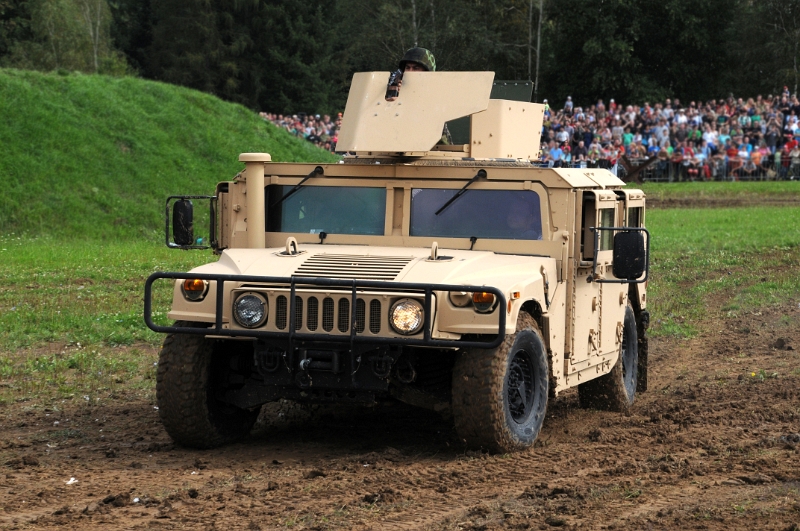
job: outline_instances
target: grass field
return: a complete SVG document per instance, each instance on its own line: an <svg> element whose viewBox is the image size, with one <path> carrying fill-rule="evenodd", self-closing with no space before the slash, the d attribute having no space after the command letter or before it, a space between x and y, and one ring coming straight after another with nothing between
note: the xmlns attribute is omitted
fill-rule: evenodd
<svg viewBox="0 0 800 531"><path fill-rule="evenodd" d="M140 346L156 346L163 337L148 330L142 320L143 282L152 271L182 271L215 259L208 251L185 252L166 249L154 228L149 238L107 242L49 237L0 236L0 255L5 266L0 272L0 381L11 382L0 388L0 396L5 400L27 396L32 391L54 396L81 396L95 389L112 389L120 382L137 382L145 388L151 388L152 353L145 353ZM800 300L800 208L785 206L753 206L733 208L650 209L646 221L652 236L652 265L648 291L649 308L652 316L651 334L689 338L700 330L710 297L724 297L726 313L743 313L789 299ZM675 195L672 185L648 186L649 194ZM698 187L709 197L717 197L717 190L711 182ZM762 184L751 197L772 193L769 184ZM729 193L730 187L725 186L721 195ZM773 183L777 189L786 183Z"/></svg>
<svg viewBox="0 0 800 531"><path fill-rule="evenodd" d="M797 265L800 261L800 207L751 206L734 208L699 208L650 210L647 214L647 226L652 235L652 267L648 293L653 320L652 335L694 336L706 312L706 298L717 295L731 299L726 308L730 312L744 311L798 296L800 292L800 278Z"/></svg>
<svg viewBox="0 0 800 531"><path fill-rule="evenodd" d="M705 199L726 200L744 199L754 201L769 199L795 199L800 198L800 182L794 181L755 181L753 182L686 182L665 184L659 183L645 183L640 187L647 195L650 200L673 200L690 199L696 201L701 201Z"/></svg>

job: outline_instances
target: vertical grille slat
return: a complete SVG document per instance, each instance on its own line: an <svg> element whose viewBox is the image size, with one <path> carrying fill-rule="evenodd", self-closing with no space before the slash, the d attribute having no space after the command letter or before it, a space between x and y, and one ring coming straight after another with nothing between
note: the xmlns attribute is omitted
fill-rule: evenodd
<svg viewBox="0 0 800 531"><path fill-rule="evenodd" d="M319 305L317 297L309 297L307 304L307 317L306 321L308 330L313 332L317 330L318 326L319 312Z"/></svg>
<svg viewBox="0 0 800 531"><path fill-rule="evenodd" d="M369 326L370 332L374 334L380 333L381 327L381 304L379 300L373 299L370 303Z"/></svg>
<svg viewBox="0 0 800 531"><path fill-rule="evenodd" d="M303 301L301 297L297 296L295 298L295 330L299 330L302 326L303 320Z"/></svg>
<svg viewBox="0 0 800 531"><path fill-rule="evenodd" d="M365 329L366 313L366 305L364 299L358 298L356 304L356 315L355 328L357 333L363 333Z"/></svg>
<svg viewBox="0 0 800 531"><path fill-rule="evenodd" d="M334 303L332 298L326 297L323 301L323 309L322 326L325 331L329 332L333 330L334 320Z"/></svg>
<svg viewBox="0 0 800 531"><path fill-rule="evenodd" d="M288 313L287 308L287 299L284 295L277 296L276 305L276 327L281 330L286 329L287 325L287 317Z"/></svg>
<svg viewBox="0 0 800 531"><path fill-rule="evenodd" d="M349 299L345 298L340 298L338 305L338 330L343 333L349 332L350 318L350 303Z"/></svg>

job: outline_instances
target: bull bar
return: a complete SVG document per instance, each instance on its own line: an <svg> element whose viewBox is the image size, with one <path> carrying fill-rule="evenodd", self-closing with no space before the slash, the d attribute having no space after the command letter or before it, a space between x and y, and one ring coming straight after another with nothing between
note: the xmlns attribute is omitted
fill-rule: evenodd
<svg viewBox="0 0 800 531"><path fill-rule="evenodd" d="M317 277L279 277L166 272L157 272L150 275L145 283L144 304L144 322L154 332L212 335L226 337L243 337L281 339L288 340L290 350L295 341L337 342L354 344L361 343L454 348L479 348L488 349L498 347L505 340L506 315L506 300L502 291L495 287L481 286L414 283ZM295 295L297 285L321 287L351 288L350 323L355 323L357 294L359 290L379 289L384 290L425 292L423 339L399 337L370 337L358 334L355 325L351 326L349 335L340 335L320 333L296 333L295 328ZM497 299L494 311L498 313L498 335L489 341L435 339L431 337L432 295L436 292L486 292L494 294ZM255 283L285 287L290 286L288 331L283 332L243 329L232 330L223 328L223 302L226 282L245 283ZM205 328L193 327L163 326L155 324L152 319L152 286L155 281L161 279L183 280L189 278L216 282L216 300L215 321L212 327Z"/></svg>

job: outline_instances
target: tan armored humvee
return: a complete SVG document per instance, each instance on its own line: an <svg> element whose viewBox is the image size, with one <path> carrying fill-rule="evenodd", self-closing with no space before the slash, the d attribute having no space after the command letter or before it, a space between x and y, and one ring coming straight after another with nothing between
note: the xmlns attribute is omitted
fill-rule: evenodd
<svg viewBox="0 0 800 531"><path fill-rule="evenodd" d="M582 405L626 411L646 385L648 236L644 227L645 197L606 170L537 168L543 105L490 98L492 72L407 73L399 99L384 100L388 72L355 74L337 147L347 153L339 164L278 163L260 152L239 155L246 168L230 182L220 182L211 200L211 245L220 260L183 273L155 273L146 283L145 318L150 329L168 333L161 351L157 379L158 412L171 438L185 446L211 447L248 433L262 404L283 398L303 402L373 402L392 399L452 414L458 434L471 446L506 452L531 446L542 428L548 398L577 385ZM169 198L172 209L172 247L196 248L192 227L192 195ZM172 326L157 326L152 319L152 284L159 279L173 279ZM469 143L439 145L444 123L468 115Z"/></svg>

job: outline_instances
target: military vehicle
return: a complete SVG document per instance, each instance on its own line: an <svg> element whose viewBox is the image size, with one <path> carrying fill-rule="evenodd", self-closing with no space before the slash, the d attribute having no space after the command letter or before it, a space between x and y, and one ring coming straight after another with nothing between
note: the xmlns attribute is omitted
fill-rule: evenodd
<svg viewBox="0 0 800 531"><path fill-rule="evenodd" d="M150 329L167 334L157 366L157 400L160 417L169 435L180 445L211 448L243 436L252 428L262 405L274 401L375 403L392 399L442 412L468 446L503 453L532 446L541 430L549 398L577 386L581 405L623 411L631 407L638 391L646 390L648 313L645 305L650 239L645 227L645 195L603 169L546 168L537 164L544 108L540 104L491 98L493 72L406 72L401 93L393 102L385 99L388 71L354 75L337 148L346 153L338 164L276 163L265 153L241 153L244 170L210 195L210 245L219 259L186 272L157 272L147 279L145 293L145 320ZM167 199L167 244L177 248L200 248L193 231L195 195ZM153 283L163 279L174 284L168 325L154 322ZM440 144L444 123L468 116L469 141L461 144Z"/></svg>

